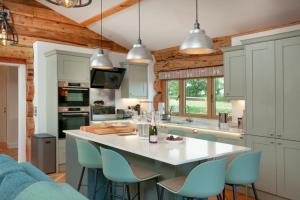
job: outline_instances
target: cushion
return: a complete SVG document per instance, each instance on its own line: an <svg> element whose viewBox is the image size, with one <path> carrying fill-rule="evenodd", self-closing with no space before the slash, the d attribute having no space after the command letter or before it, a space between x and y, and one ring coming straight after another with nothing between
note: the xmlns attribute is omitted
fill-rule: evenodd
<svg viewBox="0 0 300 200"><path fill-rule="evenodd" d="M89 200L67 184L61 184L50 182L37 182L27 188L22 192L19 194L15 200Z"/></svg>
<svg viewBox="0 0 300 200"><path fill-rule="evenodd" d="M26 171L26 173L33 177L35 179L39 181L48 181L53 182L55 181L50 178L45 174L37 168L31 164L27 162L22 162L24 163L20 163L19 165L22 169Z"/></svg>
<svg viewBox="0 0 300 200"><path fill-rule="evenodd" d="M13 173L8 173L3 179L0 185L0 192L1 200L11 200L15 199L16 196L26 188L36 182L37 181L26 173L22 171L18 171Z"/></svg>

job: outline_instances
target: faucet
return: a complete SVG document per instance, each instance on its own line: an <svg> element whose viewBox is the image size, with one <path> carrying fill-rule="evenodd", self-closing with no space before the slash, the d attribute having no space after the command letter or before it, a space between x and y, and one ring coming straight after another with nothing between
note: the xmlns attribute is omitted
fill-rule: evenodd
<svg viewBox="0 0 300 200"><path fill-rule="evenodd" d="M187 108L187 113L189 113L187 118L186 119L187 122L192 123L193 121L191 114L189 112L189 106L187 106L186 110Z"/></svg>

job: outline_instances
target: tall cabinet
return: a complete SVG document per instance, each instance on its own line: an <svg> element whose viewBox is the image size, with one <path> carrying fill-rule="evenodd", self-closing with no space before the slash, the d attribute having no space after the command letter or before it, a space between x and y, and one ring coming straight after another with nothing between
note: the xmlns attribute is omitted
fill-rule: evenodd
<svg viewBox="0 0 300 200"><path fill-rule="evenodd" d="M246 144L254 150L261 151L262 155L260 174L257 184L257 189L270 193L287 198L295 200L299 199L300 195L300 175L299 171L300 165L300 125L299 121L300 117L300 106L299 106L300 92L300 31L294 31L292 32L243 41L245 46L246 64L246 117L247 121L246 132Z"/></svg>

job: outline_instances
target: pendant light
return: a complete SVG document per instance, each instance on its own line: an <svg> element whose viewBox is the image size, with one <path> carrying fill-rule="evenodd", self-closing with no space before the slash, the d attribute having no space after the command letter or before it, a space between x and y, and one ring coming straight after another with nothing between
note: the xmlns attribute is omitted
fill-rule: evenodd
<svg viewBox="0 0 300 200"><path fill-rule="evenodd" d="M140 0L139 0L138 4L139 22L139 29L138 38L137 42L133 45L133 48L129 51L127 55L127 59L129 62L142 63L148 63L152 62L153 59L151 54L149 50L142 44L140 26L141 26L141 22L140 18L141 9Z"/></svg>
<svg viewBox="0 0 300 200"><path fill-rule="evenodd" d="M194 29L191 30L189 34L184 40L180 47L179 51L182 53L187 54L207 54L214 53L215 51L213 48L213 43L211 39L211 38L208 37L203 29L200 29L200 25L198 21L198 0L196 0L196 20L194 25Z"/></svg>
<svg viewBox="0 0 300 200"><path fill-rule="evenodd" d="M74 8L83 7L87 6L91 4L92 0L83 0L85 1L81 0L46 0L46 1L55 5L62 6L66 8Z"/></svg>
<svg viewBox="0 0 300 200"><path fill-rule="evenodd" d="M101 33L100 48L97 53L94 54L91 59L91 67L101 69L112 69L113 67L112 63L111 62L107 56L104 52L104 51L102 47L103 33L102 20L103 22L102 13L102 1L104 0L101 0Z"/></svg>
<svg viewBox="0 0 300 200"><path fill-rule="evenodd" d="M0 46L5 46L14 45L18 44L18 35L14 27L13 26L13 20L8 9L3 5L2 1L0 1Z"/></svg>

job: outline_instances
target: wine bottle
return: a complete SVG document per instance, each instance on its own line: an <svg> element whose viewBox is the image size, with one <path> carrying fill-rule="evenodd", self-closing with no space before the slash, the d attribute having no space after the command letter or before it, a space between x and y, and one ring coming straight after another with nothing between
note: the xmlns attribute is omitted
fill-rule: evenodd
<svg viewBox="0 0 300 200"><path fill-rule="evenodd" d="M149 127L149 143L157 143L158 141L158 133L156 124L155 119L155 114L153 111L152 116L151 123Z"/></svg>

